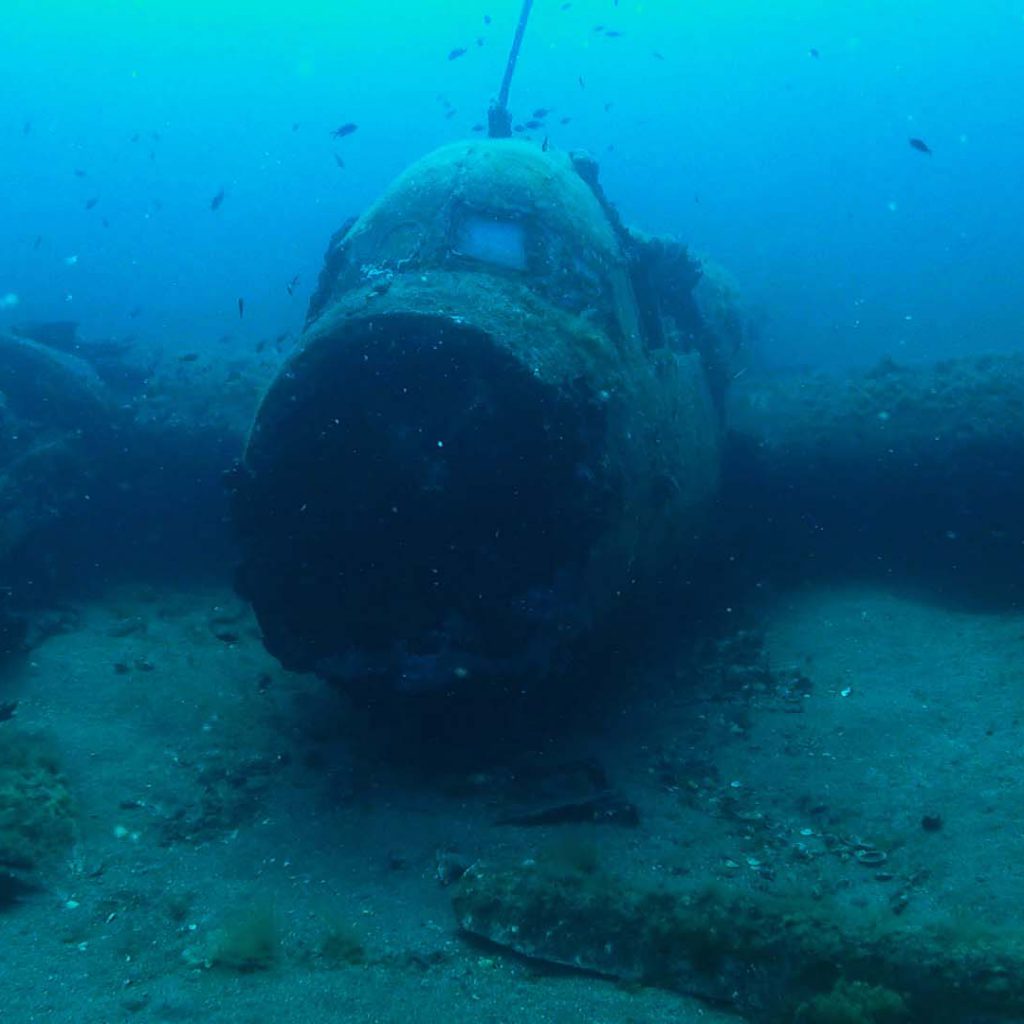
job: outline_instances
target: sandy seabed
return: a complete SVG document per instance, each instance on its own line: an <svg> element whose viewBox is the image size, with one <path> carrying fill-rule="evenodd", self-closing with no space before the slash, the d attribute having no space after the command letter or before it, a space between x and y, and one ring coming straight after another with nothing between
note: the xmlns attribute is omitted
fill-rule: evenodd
<svg viewBox="0 0 1024 1024"><path fill-rule="evenodd" d="M0 1020L14 1024L36 1021L382 1022L709 1022L736 1018L685 996L539 965L459 936L438 862L522 861L561 841L566 827L497 827L502 805L501 770L488 765L439 778L420 778L377 757L354 737L345 702L318 679L285 673L263 649L252 616L227 589L165 590L128 586L68 611L64 628L1 671L0 700L18 700L17 715L0 729L43 733L55 744L75 803L77 840L65 859L38 872L38 887L0 910ZM977 613L873 589L817 588L776 597L755 623L757 653L738 669L726 655L688 651L656 678L623 679L620 696L568 731L559 760L595 759L641 812L639 827L573 826L573 836L596 847L603 864L655 880L672 877L819 896L923 926L950 921L1009 928L1024 893L1024 743L1024 613ZM268 933L250 963L223 956L226 929L262 921ZM883 863L861 863L858 848L880 850Z"/></svg>

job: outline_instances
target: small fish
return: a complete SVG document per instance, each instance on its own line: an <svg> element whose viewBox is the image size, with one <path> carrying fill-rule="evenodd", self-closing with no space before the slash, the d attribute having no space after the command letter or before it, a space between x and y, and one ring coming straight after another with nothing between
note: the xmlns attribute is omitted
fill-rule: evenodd
<svg viewBox="0 0 1024 1024"><path fill-rule="evenodd" d="M820 58L820 54L818 48L812 48L809 50L809 54L812 58L816 59Z"/></svg>
<svg viewBox="0 0 1024 1024"><path fill-rule="evenodd" d="M568 116L563 116L559 121L560 124L564 126L570 123L572 119Z"/></svg>
<svg viewBox="0 0 1024 1024"><path fill-rule="evenodd" d="M199 360L199 352L187 352L179 357L179 362L193 362Z"/></svg>
<svg viewBox="0 0 1024 1024"><path fill-rule="evenodd" d="M445 114L445 119L450 119L456 115L457 112L454 108L449 110Z"/></svg>
<svg viewBox="0 0 1024 1024"><path fill-rule="evenodd" d="M467 51L466 48L460 48L454 48L449 52L447 57L448 61L453 61L464 55Z"/></svg>
<svg viewBox="0 0 1024 1024"><path fill-rule="evenodd" d="M33 250L36 251L39 249L42 244L43 240L43 236L38 234L35 238L33 245Z"/></svg>
<svg viewBox="0 0 1024 1024"><path fill-rule="evenodd" d="M209 206L211 211L216 211L221 205L225 197L225 191L222 187L211 200Z"/></svg>
<svg viewBox="0 0 1024 1024"><path fill-rule="evenodd" d="M291 130L293 133L298 131L300 127L300 123L294 121L291 126Z"/></svg>
<svg viewBox="0 0 1024 1024"><path fill-rule="evenodd" d="M618 30L606 30L604 33L605 37L610 38L621 38L626 34L622 31Z"/></svg>
<svg viewBox="0 0 1024 1024"><path fill-rule="evenodd" d="M286 285L286 289L289 296L293 295L295 289L298 285L300 281L300 277L297 273Z"/></svg>
<svg viewBox="0 0 1024 1024"><path fill-rule="evenodd" d="M585 81L582 75L578 75L578 84L581 89L585 89Z"/></svg>
<svg viewBox="0 0 1024 1024"><path fill-rule="evenodd" d="M27 136L31 133L32 129L32 125L31 121L24 121L22 128L22 132L23 136Z"/></svg>
<svg viewBox="0 0 1024 1024"><path fill-rule="evenodd" d="M97 204L99 200L99 197L94 197L85 201L84 205L86 210L90 210L94 208Z"/></svg>
<svg viewBox="0 0 1024 1024"><path fill-rule="evenodd" d="M654 50L656 51L652 51L652 56L656 59L660 61L664 61L665 59L664 55L660 51Z"/></svg>
<svg viewBox="0 0 1024 1024"><path fill-rule="evenodd" d="M932 155L932 151L923 139L915 138L909 138L909 145L914 149L926 155Z"/></svg>
<svg viewBox="0 0 1024 1024"><path fill-rule="evenodd" d="M15 715L18 705L18 701L8 701L0 704L0 722L12 719Z"/></svg>
<svg viewBox="0 0 1024 1024"><path fill-rule="evenodd" d="M475 40L477 47L481 47L485 45L485 37L481 36L477 36Z"/></svg>
<svg viewBox="0 0 1024 1024"><path fill-rule="evenodd" d="M65 257L63 261L65 265L69 266L73 266L77 264L79 259L78 254Z"/></svg>
<svg viewBox="0 0 1024 1024"><path fill-rule="evenodd" d="M547 152L549 147L549 140L548 136L545 136L541 146L542 152Z"/></svg>
<svg viewBox="0 0 1024 1024"><path fill-rule="evenodd" d="M596 34L604 31L605 27L602 23L593 27L593 32Z"/></svg>
<svg viewBox="0 0 1024 1024"><path fill-rule="evenodd" d="M82 178L86 177L87 173L84 169L79 168L75 168L73 173L77 178Z"/></svg>
<svg viewBox="0 0 1024 1024"><path fill-rule="evenodd" d="M245 305L244 298L239 297L237 301L237 305L239 317L241 320L244 316L244 309Z"/></svg>
<svg viewBox="0 0 1024 1024"><path fill-rule="evenodd" d="M358 129L358 125L350 121L339 126L330 133L332 138L339 139L352 134Z"/></svg>
<svg viewBox="0 0 1024 1024"><path fill-rule="evenodd" d="M517 133L521 133L525 130L525 126L520 123L516 123L518 124L513 125L513 131Z"/></svg>
<svg viewBox="0 0 1024 1024"><path fill-rule="evenodd" d="M639 810L635 806L617 793L610 791L569 803L549 806L525 813L512 815L497 819L495 825L509 825L525 827L575 823L602 823L634 827L640 824Z"/></svg>
<svg viewBox="0 0 1024 1024"><path fill-rule="evenodd" d="M560 10L565 11L569 10L572 6L572 2L565 2L560 5Z"/></svg>
<svg viewBox="0 0 1024 1024"><path fill-rule="evenodd" d="M129 319L135 319L139 317L143 312L143 306L136 305L129 309L127 315Z"/></svg>
<svg viewBox="0 0 1024 1024"><path fill-rule="evenodd" d="M104 217L101 220L102 228L109 228L110 224L108 218Z"/></svg>
<svg viewBox="0 0 1024 1024"><path fill-rule="evenodd" d="M532 116L534 119L541 120L547 117L551 112L550 108L539 107L533 111Z"/></svg>
<svg viewBox="0 0 1024 1024"><path fill-rule="evenodd" d="M485 25L490 25L492 22L492 17L488 14L483 14L483 21Z"/></svg>
<svg viewBox="0 0 1024 1024"><path fill-rule="evenodd" d="M603 108L606 113L612 109L614 105L614 101L609 101L604 104Z"/></svg>
<svg viewBox="0 0 1024 1024"><path fill-rule="evenodd" d="M344 169L346 165L345 166L345 162L341 156L337 154L334 154L334 158L337 165L339 169Z"/></svg>
<svg viewBox="0 0 1024 1024"><path fill-rule="evenodd" d="M134 132L130 137L130 143L138 143L140 140L140 132Z"/></svg>
<svg viewBox="0 0 1024 1024"><path fill-rule="evenodd" d="M484 125L480 123L477 123L472 126L471 131L475 133L484 132Z"/></svg>
<svg viewBox="0 0 1024 1024"><path fill-rule="evenodd" d="M524 123L526 129L532 130L536 130L543 126L542 122L536 119L532 119Z"/></svg>

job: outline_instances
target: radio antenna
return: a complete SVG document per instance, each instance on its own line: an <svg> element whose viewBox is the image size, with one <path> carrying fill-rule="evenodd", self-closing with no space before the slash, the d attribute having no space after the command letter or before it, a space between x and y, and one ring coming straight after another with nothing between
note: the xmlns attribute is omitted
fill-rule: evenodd
<svg viewBox="0 0 1024 1024"><path fill-rule="evenodd" d="M534 0L523 0L522 6L500 88L497 100L490 105L488 112L488 133L490 138L509 138L512 133L511 115L508 110L508 97L517 59Z"/></svg>

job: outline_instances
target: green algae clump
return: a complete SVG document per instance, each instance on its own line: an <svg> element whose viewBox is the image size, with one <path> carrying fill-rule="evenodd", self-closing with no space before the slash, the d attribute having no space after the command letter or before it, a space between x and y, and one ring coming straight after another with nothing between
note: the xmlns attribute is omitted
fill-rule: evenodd
<svg viewBox="0 0 1024 1024"><path fill-rule="evenodd" d="M279 951L279 933L276 915L272 906L267 903L259 903L252 906L241 909L226 917L222 925L210 934L204 959L204 965L245 973L270 969L277 960Z"/></svg>
<svg viewBox="0 0 1024 1024"><path fill-rule="evenodd" d="M800 1006L795 1017L795 1024L900 1024L908 1019L908 1009L902 997L889 989L859 981L840 979L830 992L817 996Z"/></svg>
<svg viewBox="0 0 1024 1024"><path fill-rule="evenodd" d="M67 851L74 839L74 822L72 802L51 744L41 737L0 727L0 868L31 871L50 865Z"/></svg>
<svg viewBox="0 0 1024 1024"><path fill-rule="evenodd" d="M317 957L324 966L335 967L357 966L367 963L367 952L362 934L356 927L339 917L327 922L326 928L317 945Z"/></svg>

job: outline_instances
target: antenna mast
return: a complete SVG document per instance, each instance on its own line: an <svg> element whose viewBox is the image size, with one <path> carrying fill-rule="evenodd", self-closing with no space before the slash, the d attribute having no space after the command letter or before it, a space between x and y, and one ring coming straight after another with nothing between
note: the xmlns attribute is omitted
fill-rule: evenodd
<svg viewBox="0 0 1024 1024"><path fill-rule="evenodd" d="M523 0L522 6L513 41L505 69L497 100L490 105L488 112L488 133L490 138L507 138L511 136L511 116L508 110L508 97L513 73L534 0Z"/></svg>

